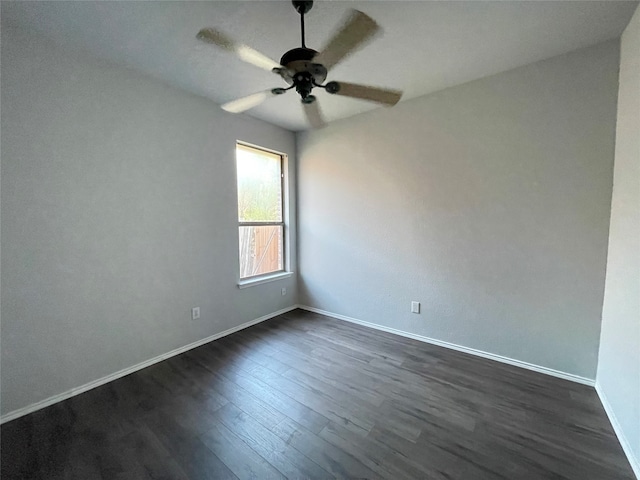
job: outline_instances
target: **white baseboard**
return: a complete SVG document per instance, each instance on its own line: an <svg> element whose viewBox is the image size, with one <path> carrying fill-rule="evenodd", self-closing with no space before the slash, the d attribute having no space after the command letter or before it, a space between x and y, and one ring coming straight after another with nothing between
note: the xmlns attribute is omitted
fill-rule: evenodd
<svg viewBox="0 0 640 480"><path fill-rule="evenodd" d="M22 408L9 412L0 418L0 424L2 424L80 394L97 387L145 368L154 364L231 334L292 310L299 307L294 305L242 324L232 328L170 351L127 368L121 370L67 391L50 397Z"/></svg>
<svg viewBox="0 0 640 480"><path fill-rule="evenodd" d="M640 479L640 461L636 456L632 449L616 416L606 395L598 382L595 383L595 389L599 397L605 411L616 434L626 456L637 479Z"/></svg>
<svg viewBox="0 0 640 480"><path fill-rule="evenodd" d="M341 320L361 325L368 327L435 345L447 348L515 366L589 386L595 386L595 380L549 368L514 359L464 346L459 345L448 342L379 325L350 317L303 305L297 305L301 309L324 315Z"/></svg>

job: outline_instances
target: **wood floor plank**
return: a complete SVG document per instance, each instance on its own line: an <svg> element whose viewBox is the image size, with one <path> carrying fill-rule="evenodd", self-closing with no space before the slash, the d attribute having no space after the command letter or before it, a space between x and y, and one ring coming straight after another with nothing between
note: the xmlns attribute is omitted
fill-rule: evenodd
<svg viewBox="0 0 640 480"><path fill-rule="evenodd" d="M306 369L303 365L297 364L295 368L291 368L282 374L286 378L306 387L318 391L332 391L335 398L338 398L344 395L352 399L365 402L368 404L378 407L385 401L385 397L369 389L361 388L343 377L341 381L337 378L327 375L318 375L319 370Z"/></svg>
<svg viewBox="0 0 640 480"><path fill-rule="evenodd" d="M214 389L227 399L228 403L232 403L237 407L257 420L263 425L270 428L278 424L284 419L286 415L273 407L271 403L249 391L228 379L225 376L212 372L209 386ZM189 352L191 361L198 363L202 360L194 353ZM214 366L208 365L212 368Z"/></svg>
<svg viewBox="0 0 640 480"><path fill-rule="evenodd" d="M286 419L274 429L275 434L282 438L287 444L292 446L315 462L336 478L362 478L373 479L384 478L367 467L351 454L333 445L290 419Z"/></svg>
<svg viewBox="0 0 640 480"><path fill-rule="evenodd" d="M402 479L412 480L424 477L424 472L414 467L401 456L391 451L384 446L368 438L363 439L348 430L333 422L329 422L329 424L320 432L319 436L340 449L349 453L373 471L379 474L385 478Z"/></svg>
<svg viewBox="0 0 640 480"><path fill-rule="evenodd" d="M230 430L222 424L216 424L205 433L201 437L203 441L216 456L221 459L234 474L241 480L259 479L263 480L282 479L287 478L274 467L257 453L246 443Z"/></svg>
<svg viewBox="0 0 640 480"><path fill-rule="evenodd" d="M257 342L249 342L243 341L243 337L232 335L223 339L230 343L231 343L240 355L250 361L281 374L292 368L291 365L282 362L275 357L267 355L256 349L257 345Z"/></svg>
<svg viewBox="0 0 640 480"><path fill-rule="evenodd" d="M337 398L330 396L332 392L327 389L323 391L306 387L263 369L255 369L252 373L256 379L260 379L274 389L282 392L317 413L328 419L333 420L365 437L375 423L361 403L357 405L345 398Z"/></svg>
<svg viewBox="0 0 640 480"><path fill-rule="evenodd" d="M295 310L195 349L1 426L1 478L54 480L155 479L384 478L388 479L479 480L634 480L633 473L593 388L308 312Z"/></svg>
<svg viewBox="0 0 640 480"><path fill-rule="evenodd" d="M130 457L130 469L119 473L122 478L150 479L157 480L189 480L188 476L171 454L145 425L140 425L136 432L128 435L115 444L119 455ZM79 478L92 478L87 476Z"/></svg>
<svg viewBox="0 0 640 480"><path fill-rule="evenodd" d="M172 456L189 477L209 480L222 479L237 480L237 476L202 442L198 435L183 428L168 415L163 412L154 412L147 415L144 419L149 428L167 450L171 452Z"/></svg>
<svg viewBox="0 0 640 480"><path fill-rule="evenodd" d="M297 421L312 431L319 432L326 424L329 420L321 414L292 398L285 393L271 387L269 385L257 378L243 373L235 373L233 374L228 374L230 379L237 385L266 402L272 407L281 413Z"/></svg>
<svg viewBox="0 0 640 480"><path fill-rule="evenodd" d="M261 425L242 411L229 404L221 409L216 415L219 422L232 431L248 445L284 475L289 478L328 478L328 473L306 456L292 447L272 432ZM289 421L285 418L284 422Z"/></svg>
<svg viewBox="0 0 640 480"><path fill-rule="evenodd" d="M476 466L473 462L460 455L460 448L457 443L447 443L443 446L437 443L425 441L421 443L410 442L394 433L376 426L369 434L369 439L376 441L392 451L400 452L411 460L413 466L423 471L425 478L443 479L486 478L508 480L512 477L502 475L500 471L492 471L491 466L481 462ZM441 430L429 431L428 438L439 438ZM466 432L457 431L460 436Z"/></svg>

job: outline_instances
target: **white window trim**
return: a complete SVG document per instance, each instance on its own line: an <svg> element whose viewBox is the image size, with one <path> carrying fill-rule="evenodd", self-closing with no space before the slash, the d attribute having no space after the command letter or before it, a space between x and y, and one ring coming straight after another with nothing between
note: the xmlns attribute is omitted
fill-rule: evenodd
<svg viewBox="0 0 640 480"><path fill-rule="evenodd" d="M290 229L290 194L288 156L286 153L264 147L260 145L250 143L243 140L236 140L235 145L239 144L252 148L258 149L281 156L282 160L282 167L283 181L282 185L283 191L283 223L284 261L283 270L242 279L239 278L239 269L236 277L238 289L243 289L292 277L294 273L291 269L291 260L292 250ZM235 154L235 146L234 147L234 156Z"/></svg>
<svg viewBox="0 0 640 480"><path fill-rule="evenodd" d="M249 278L249 279L240 280L238 283L238 288L242 289L251 287L275 281L281 280L292 277L295 273L288 271L281 271L276 273L263 275L263 276Z"/></svg>

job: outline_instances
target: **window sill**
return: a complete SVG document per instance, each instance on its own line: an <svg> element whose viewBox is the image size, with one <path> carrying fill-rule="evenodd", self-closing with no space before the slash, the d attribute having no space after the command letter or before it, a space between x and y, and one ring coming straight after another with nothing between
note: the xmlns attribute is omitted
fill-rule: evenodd
<svg viewBox="0 0 640 480"><path fill-rule="evenodd" d="M293 272L277 272L279 273L243 280L238 283L238 288L242 289L266 283L287 278L293 277Z"/></svg>

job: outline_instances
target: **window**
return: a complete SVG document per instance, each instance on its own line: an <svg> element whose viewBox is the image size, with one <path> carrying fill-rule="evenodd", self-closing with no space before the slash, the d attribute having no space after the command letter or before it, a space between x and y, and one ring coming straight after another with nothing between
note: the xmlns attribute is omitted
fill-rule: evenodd
<svg viewBox="0 0 640 480"><path fill-rule="evenodd" d="M285 270L283 206L284 194L283 155L238 143L236 147L237 181L238 185L239 256L240 280L283 271Z"/></svg>

